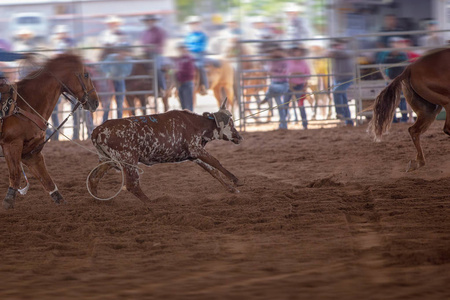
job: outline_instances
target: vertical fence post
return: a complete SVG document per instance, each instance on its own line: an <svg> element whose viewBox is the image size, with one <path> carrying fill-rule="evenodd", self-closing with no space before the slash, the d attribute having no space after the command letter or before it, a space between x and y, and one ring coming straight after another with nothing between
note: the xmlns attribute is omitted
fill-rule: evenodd
<svg viewBox="0 0 450 300"><path fill-rule="evenodd" d="M245 107L242 106L245 105L245 104L241 97L242 92L241 89L241 67L242 69L241 62L241 41L239 40L237 44L238 47L237 52L237 69L235 73L235 77L236 91L237 92L236 97L239 107L239 116L240 120L239 127L240 131L244 131L246 130L245 121L246 123L245 114Z"/></svg>
<svg viewBox="0 0 450 300"><path fill-rule="evenodd" d="M152 57L153 71L153 91L155 107L155 113L158 113L158 96L159 91L158 82L158 71L157 54L153 54Z"/></svg>

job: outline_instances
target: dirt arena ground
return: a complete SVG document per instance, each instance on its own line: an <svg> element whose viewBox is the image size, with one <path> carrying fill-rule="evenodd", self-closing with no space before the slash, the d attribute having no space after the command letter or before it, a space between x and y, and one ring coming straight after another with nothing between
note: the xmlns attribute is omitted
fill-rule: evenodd
<svg viewBox="0 0 450 300"><path fill-rule="evenodd" d="M245 142L239 146L215 141L206 147L231 171L244 181L240 194L230 194L212 177L193 163L157 165L146 169L141 181L144 190L153 200L151 212L125 190L114 200L107 202L92 200L85 187L86 176L96 164L96 156L69 142L52 142L44 151L49 169L67 201L68 205L56 206L35 179L31 179L32 187L27 195L18 199L15 210L0 210L0 299L450 299L450 211L449 187L450 169L450 138L442 132L443 122L436 122L423 139L428 165L414 173L405 173L406 163L416 154L406 130L406 125L396 125L382 143L373 143L366 133L366 127L244 133ZM119 188L119 175L112 172L102 185L110 192ZM7 185L6 164L2 159L1 192L6 193ZM92 148L89 141L82 144Z"/></svg>

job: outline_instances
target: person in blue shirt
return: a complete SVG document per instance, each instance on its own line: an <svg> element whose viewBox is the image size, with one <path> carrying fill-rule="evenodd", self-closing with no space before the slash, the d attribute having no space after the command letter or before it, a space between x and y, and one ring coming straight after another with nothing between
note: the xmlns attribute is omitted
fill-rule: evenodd
<svg viewBox="0 0 450 300"><path fill-rule="evenodd" d="M126 90L125 85L125 78L131 74L133 66L132 59L128 53L128 48L131 46L127 43L122 43L117 46L117 52L108 55L104 60L104 64L100 65L102 70L106 76L112 79L115 92L115 98L117 106L117 117L118 119L122 118L123 104ZM110 107L105 107L103 118L104 123L108 118Z"/></svg>
<svg viewBox="0 0 450 300"><path fill-rule="evenodd" d="M191 32L186 36L185 43L187 48L191 53L194 57L196 66L200 74L200 94L205 95L207 94L207 89L209 88L207 76L205 68L205 54L208 42L208 38L206 34L202 31L201 26L201 18L197 16L191 16L187 18L186 23L190 26Z"/></svg>

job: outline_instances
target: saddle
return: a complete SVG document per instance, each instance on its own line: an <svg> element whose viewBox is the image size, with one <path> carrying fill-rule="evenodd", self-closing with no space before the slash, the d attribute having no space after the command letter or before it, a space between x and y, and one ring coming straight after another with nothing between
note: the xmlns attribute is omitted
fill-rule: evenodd
<svg viewBox="0 0 450 300"><path fill-rule="evenodd" d="M0 136L2 135L3 129L3 121L7 118L13 115L19 115L20 117L24 117L30 120L38 126L41 130L45 131L47 127L47 123L40 119L39 117L32 113L24 110L20 108L17 104L17 89L16 84L9 85L4 82L0 82L0 91L1 95L0 100Z"/></svg>
<svg viewBox="0 0 450 300"><path fill-rule="evenodd" d="M15 84L11 85L9 85L5 83L1 83L0 86L0 91L1 95L0 102L0 119L2 120L16 113L17 103L16 105L17 96Z"/></svg>

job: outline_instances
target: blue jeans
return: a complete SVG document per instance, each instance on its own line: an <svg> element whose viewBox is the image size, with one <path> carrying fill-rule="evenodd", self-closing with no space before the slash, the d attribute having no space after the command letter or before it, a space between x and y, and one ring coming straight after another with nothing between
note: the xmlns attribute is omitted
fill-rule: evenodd
<svg viewBox="0 0 450 300"><path fill-rule="evenodd" d="M155 54L154 56L155 64L157 71L157 76L158 88L164 90L166 90L167 89L166 82L162 69L163 58L161 55Z"/></svg>
<svg viewBox="0 0 450 300"><path fill-rule="evenodd" d="M352 78L346 78L348 79L335 80L335 86L333 89L333 94L335 105L336 114L342 116L345 120L346 125L353 125L353 120L351 120L351 115L350 110L348 104L348 100L346 91L350 86L353 83Z"/></svg>
<svg viewBox="0 0 450 300"><path fill-rule="evenodd" d="M122 118L124 95L119 95L115 94L115 96L117 107L117 118L120 119ZM125 93L126 89L125 88L125 80L114 80L113 83L114 89L116 93ZM103 116L103 122L107 121L110 110L110 105L109 105L103 109L105 109Z"/></svg>
<svg viewBox="0 0 450 300"><path fill-rule="evenodd" d="M280 120L279 129L287 129L287 124L286 120L288 111L288 104L284 104L290 100L285 97L281 97L288 92L289 88L288 82L272 82L269 86L265 98L270 102L272 98L274 98L278 106Z"/></svg>
<svg viewBox="0 0 450 300"><path fill-rule="evenodd" d="M405 123L408 121L408 113L406 112L407 110L407 106L406 101L402 93L401 95L401 99L398 107L401 111L402 118L401 116L400 122ZM398 123L398 120L396 116L396 113L394 113L393 123Z"/></svg>
<svg viewBox="0 0 450 300"><path fill-rule="evenodd" d="M199 71L200 75L200 85L204 85L207 90L209 87L206 71L204 67L205 65L205 54L204 52L200 52L198 53L193 53L194 61L195 59L195 64Z"/></svg>
<svg viewBox="0 0 450 300"><path fill-rule="evenodd" d="M178 89L179 98L181 103L182 109L187 109L191 111L193 111L193 93L194 85L192 81L186 81L188 82L181 83L181 84Z"/></svg>
<svg viewBox="0 0 450 300"><path fill-rule="evenodd" d="M303 102L299 100L306 95L305 94L303 91L304 87L304 84L299 84L292 87L292 94L287 98L291 99L290 98L293 94L298 102L298 104L302 121L303 128L306 129L307 129L308 124L306 112Z"/></svg>

